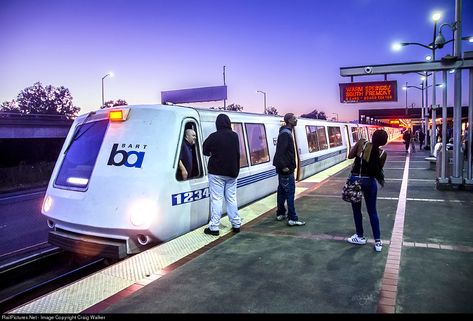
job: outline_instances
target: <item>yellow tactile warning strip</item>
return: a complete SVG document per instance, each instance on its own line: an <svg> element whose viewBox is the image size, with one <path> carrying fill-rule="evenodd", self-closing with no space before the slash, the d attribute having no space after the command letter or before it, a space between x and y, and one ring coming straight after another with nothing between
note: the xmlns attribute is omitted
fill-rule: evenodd
<svg viewBox="0 0 473 321"><path fill-rule="evenodd" d="M232 232L230 224L227 220L222 220L219 237L204 234L200 228L113 265L86 278L73 283L8 312L9 313L70 313L93 312L90 307L102 302L113 302L114 298L129 294L135 291L165 274L164 268L193 253ZM273 209L276 203L276 193L238 210L242 219L242 226ZM300 197L307 191L334 174L351 164L352 160L346 160L331 168L310 177L296 184L296 198Z"/></svg>

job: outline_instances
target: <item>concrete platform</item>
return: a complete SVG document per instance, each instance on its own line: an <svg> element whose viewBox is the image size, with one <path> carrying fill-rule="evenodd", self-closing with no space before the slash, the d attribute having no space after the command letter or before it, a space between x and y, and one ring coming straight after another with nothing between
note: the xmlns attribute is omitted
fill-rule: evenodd
<svg viewBox="0 0 473 321"><path fill-rule="evenodd" d="M349 244L344 240L354 233L351 205L341 200L341 190L353 161L347 161L297 184L296 209L300 218L307 222L306 226L292 227L275 220L276 196L272 195L239 211L245 221L240 234L233 234L226 216L222 220L221 236L217 237L203 234L203 227L172 241L132 257L93 275L9 312L14 313L230 313L473 313L473 194L465 191L440 191L436 189L435 172L429 169L428 150L406 155L403 144L399 140L386 146L388 157L385 170L386 186L378 190L378 210L384 247L381 253L373 251L373 240L365 205L363 205L365 235L369 243L362 246Z"/></svg>

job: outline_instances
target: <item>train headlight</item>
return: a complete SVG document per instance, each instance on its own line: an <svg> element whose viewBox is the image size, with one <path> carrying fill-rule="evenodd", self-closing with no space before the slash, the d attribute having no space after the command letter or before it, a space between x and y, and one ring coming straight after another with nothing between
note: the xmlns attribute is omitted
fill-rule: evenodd
<svg viewBox="0 0 473 321"><path fill-rule="evenodd" d="M140 200L131 205L130 212L130 220L133 225L139 227L143 228L149 226L153 218L157 212L157 205L155 201L149 200Z"/></svg>
<svg viewBox="0 0 473 321"><path fill-rule="evenodd" d="M53 204L53 200L51 196L47 195L45 199L44 199L42 208L44 213L47 213L51 208Z"/></svg>

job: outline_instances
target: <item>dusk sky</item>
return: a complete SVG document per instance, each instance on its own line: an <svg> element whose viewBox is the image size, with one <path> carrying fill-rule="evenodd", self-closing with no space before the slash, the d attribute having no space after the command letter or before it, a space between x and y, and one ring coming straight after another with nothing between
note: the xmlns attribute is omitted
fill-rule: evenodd
<svg viewBox="0 0 473 321"><path fill-rule="evenodd" d="M247 112L263 112L263 95L255 91L259 90L267 92L267 105L276 107L280 113L293 112L298 115L317 109L326 113L330 119L337 112L340 120L358 119L358 109L405 107L405 92L401 89L407 80L410 85L420 85L420 75L389 75L388 80L398 80L398 103L341 104L339 96L339 84L351 80L340 76L340 67L422 61L430 51L419 46L406 46L399 52L392 51L391 44L396 41L422 43L427 45L432 42L434 22L431 17L434 12L440 12L442 16L438 25L455 22L455 0L169 0L0 0L0 102L14 100L20 91L38 81L45 85L64 86L72 92L74 105L81 108L80 114L99 108L101 104L101 78L110 71L114 71L115 77L105 79L105 100L125 99L129 104L160 103L161 91L197 87L223 85L222 71L225 64L228 89L228 103L241 104ZM473 35L473 0L463 0L462 36ZM408 104L421 105L420 91L412 89L408 91ZM436 53L438 59L452 52L452 44L448 44ZM467 104L467 73L463 71L463 105ZM355 81L382 81L384 76L355 77ZM462 41L463 51L473 51L473 43ZM452 31L447 26L442 31L447 40L452 38ZM222 106L224 102L213 102L212 106ZM449 103L453 103L453 96L449 93ZM441 102L440 88L437 100ZM438 83L442 76L438 73ZM453 84L453 76L448 81Z"/></svg>

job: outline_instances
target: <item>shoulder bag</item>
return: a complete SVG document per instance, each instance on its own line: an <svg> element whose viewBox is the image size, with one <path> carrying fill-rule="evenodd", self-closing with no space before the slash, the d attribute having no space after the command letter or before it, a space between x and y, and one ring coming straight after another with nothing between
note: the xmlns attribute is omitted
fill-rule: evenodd
<svg viewBox="0 0 473 321"><path fill-rule="evenodd" d="M360 203L362 199L362 189L358 178L352 181L350 178L351 176L351 172L350 175L345 184L342 190L342 199L347 202L356 203ZM360 172L359 176L361 176L361 171L363 159L363 155L367 142L366 142L363 147L362 152L360 155Z"/></svg>

